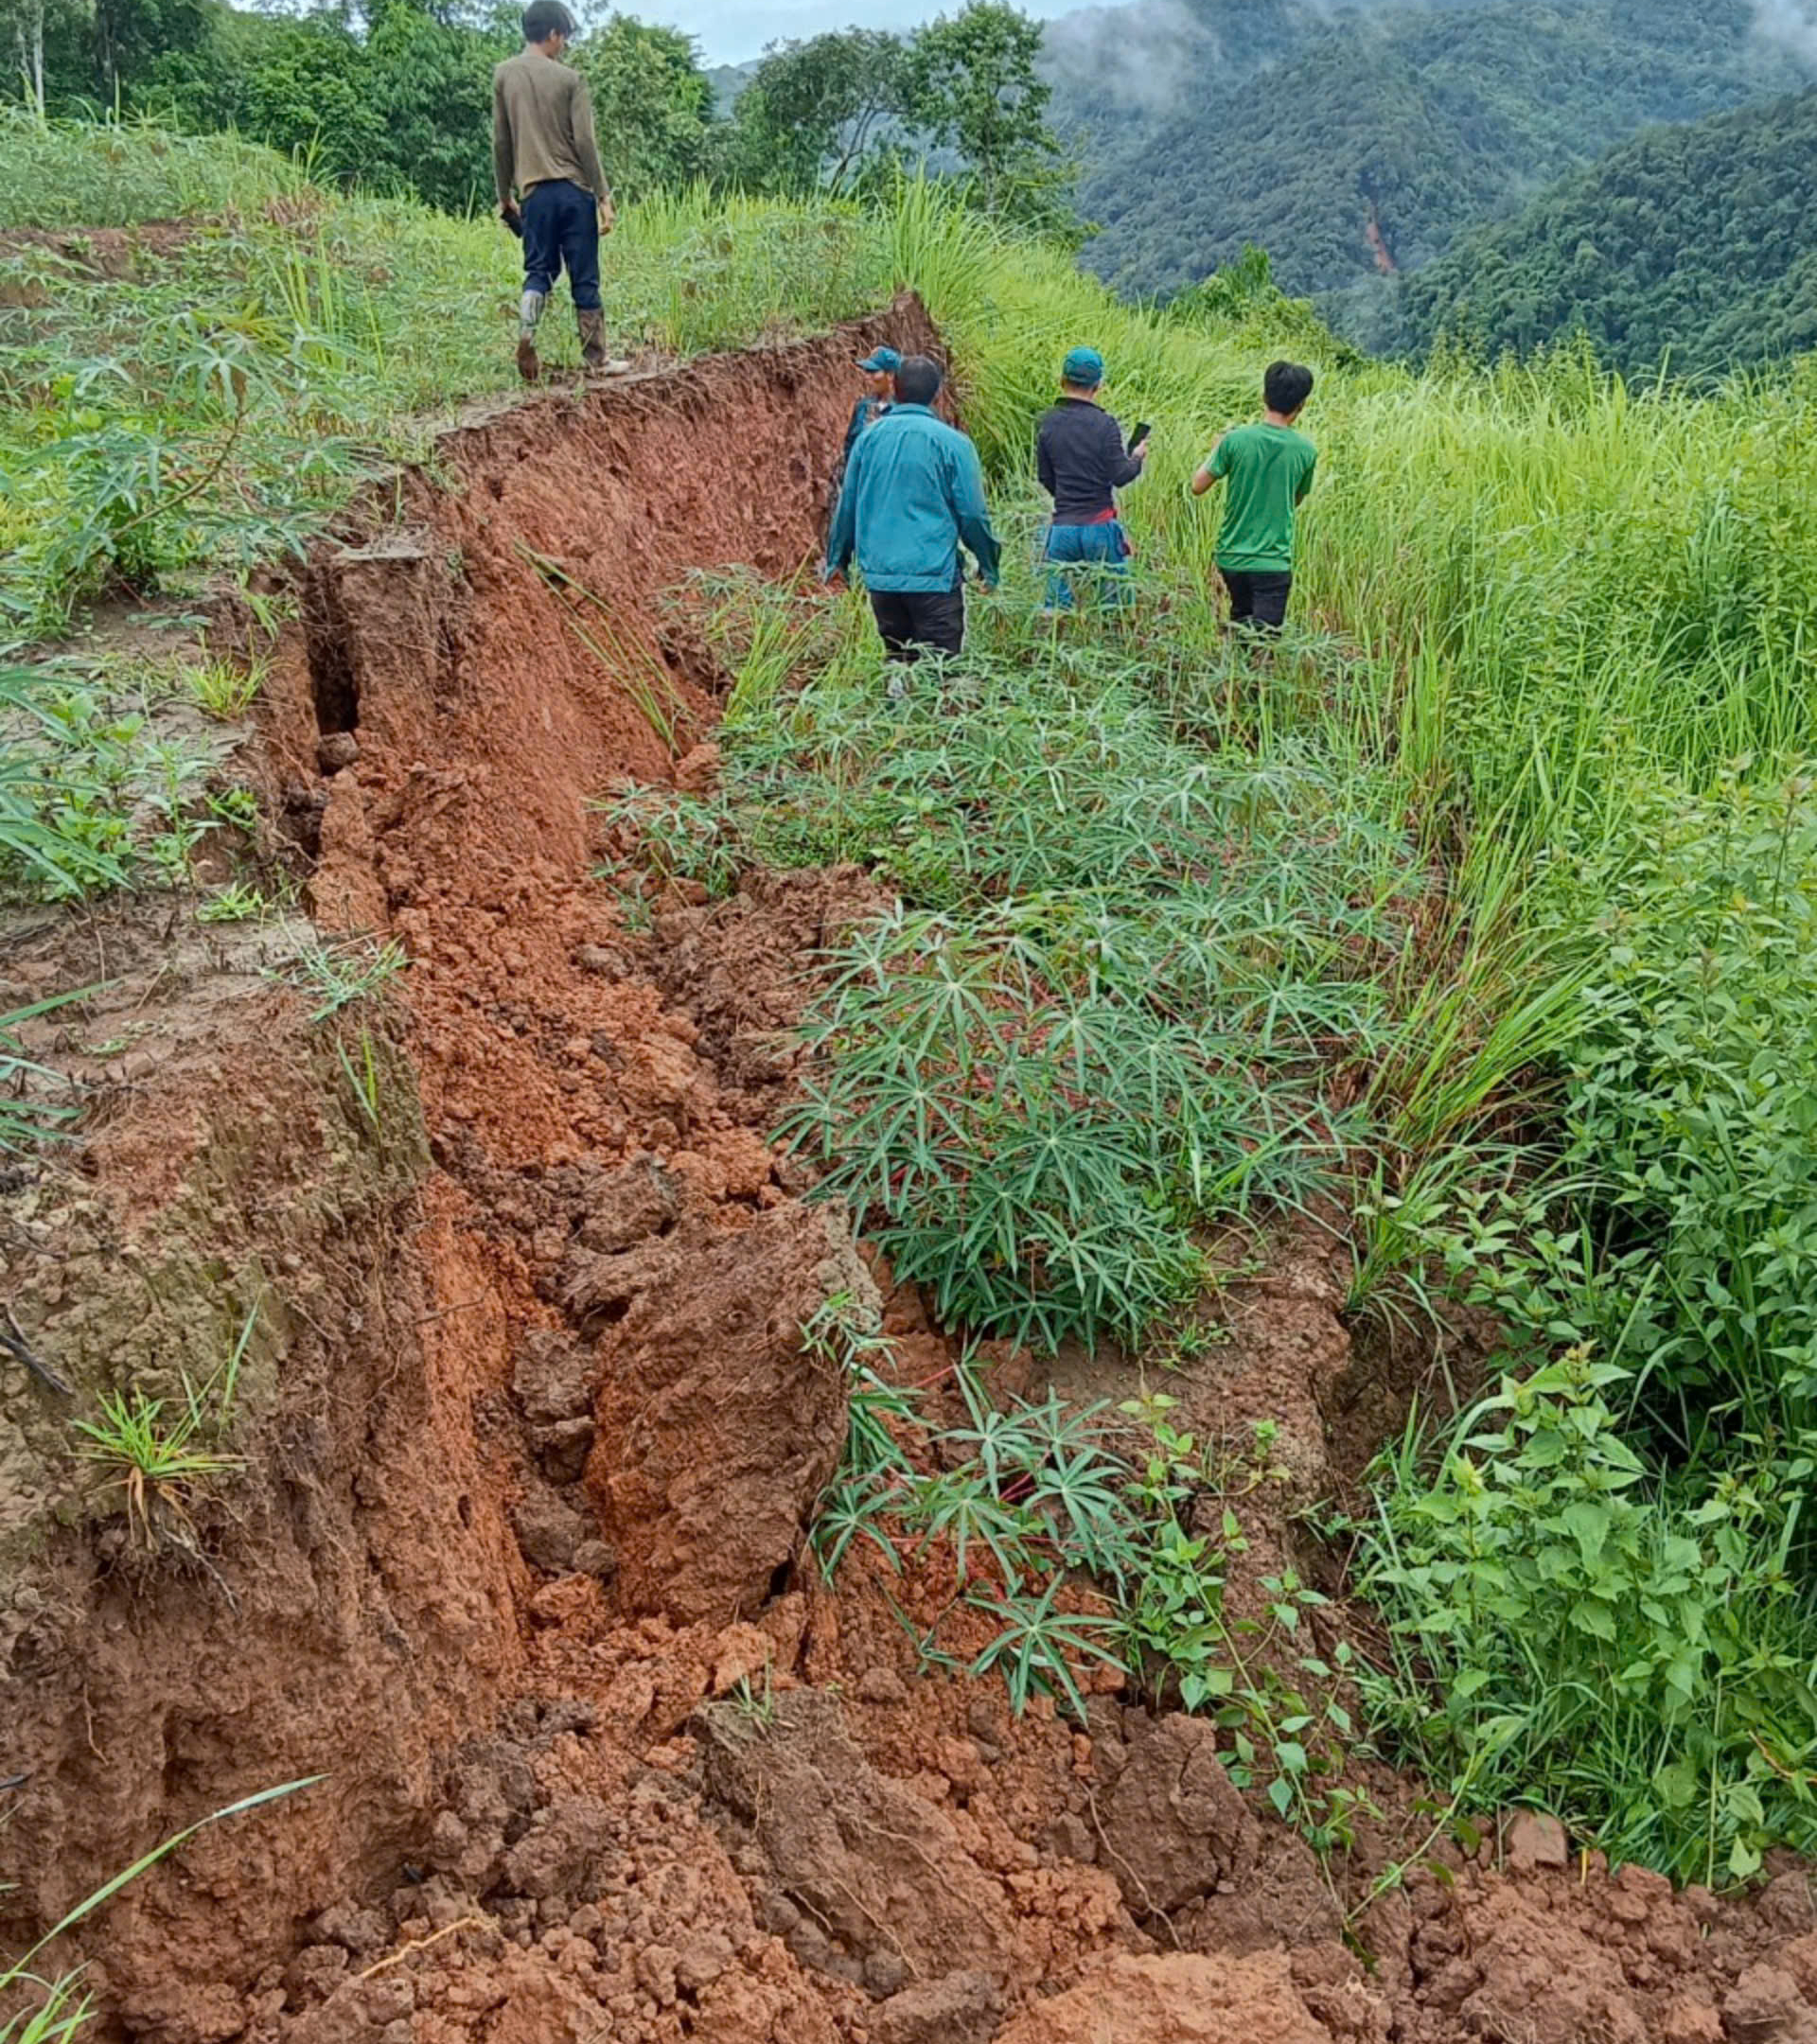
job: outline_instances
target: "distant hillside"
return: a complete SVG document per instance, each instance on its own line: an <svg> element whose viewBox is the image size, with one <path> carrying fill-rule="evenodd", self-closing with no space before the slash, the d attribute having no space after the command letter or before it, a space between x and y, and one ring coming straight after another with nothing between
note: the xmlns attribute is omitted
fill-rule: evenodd
<svg viewBox="0 0 1817 2044"><path fill-rule="evenodd" d="M1791 98L1646 133L1538 197L1512 221L1473 234L1404 286L1402 304L1404 340L1422 348L1443 334L1493 351L1528 349L1556 336L1585 332L1607 360L1631 371L1650 368L1667 357L1677 370L1710 372L1817 346L1817 89Z"/></svg>
<svg viewBox="0 0 1817 2044"><path fill-rule="evenodd" d="M708 65L705 69L705 75L712 89L715 110L722 115L729 115L738 96L755 74L760 60L751 60L738 64Z"/></svg>
<svg viewBox="0 0 1817 2044"><path fill-rule="evenodd" d="M1050 37L1066 75L1058 105L1072 115L1088 155L1082 207L1105 229L1083 259L1126 291L1169 291L1197 280L1256 241L1270 250L1279 282L1291 293L1335 294L1420 266L1466 229L1510 213L1540 187L1656 122L1686 120L1787 92L1806 82L1791 53L1755 34L1753 0L1461 0L1337 12L1287 0L1134 0L1119 35L1085 65L1067 63L1067 39ZM1153 85L1146 105L1128 92L1145 74Z"/></svg>

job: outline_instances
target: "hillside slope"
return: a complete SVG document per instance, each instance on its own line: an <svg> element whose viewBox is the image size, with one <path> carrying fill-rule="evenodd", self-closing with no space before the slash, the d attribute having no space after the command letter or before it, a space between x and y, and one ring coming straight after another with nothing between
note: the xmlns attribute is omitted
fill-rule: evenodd
<svg viewBox="0 0 1817 2044"><path fill-rule="evenodd" d="M1541 195L1513 220L1473 234L1404 287L1404 342L1422 348L1444 335L1493 352L1529 349L1558 335L1587 333L1605 359L1628 370L1646 369L1667 358L1680 369L1716 371L1817 346L1817 251L1809 233L1817 209L1817 89L1787 99L1649 132Z"/></svg>
<svg viewBox="0 0 1817 2044"><path fill-rule="evenodd" d="M1508 211L1533 190L1655 122L1687 120L1792 89L1804 81L1789 52L1758 39L1746 0L1484 0L1456 8L1402 7L1295 32L1271 9L1258 48L1289 47L1264 68L1221 61L1226 36L1198 48L1198 73L1182 84L1174 112L1157 121L1134 111L1084 180L1083 205L1105 229L1086 252L1087 266L1126 291L1167 291L1197 280L1254 240L1270 249L1280 283L1293 293L1334 293L1436 257L1460 231Z"/></svg>

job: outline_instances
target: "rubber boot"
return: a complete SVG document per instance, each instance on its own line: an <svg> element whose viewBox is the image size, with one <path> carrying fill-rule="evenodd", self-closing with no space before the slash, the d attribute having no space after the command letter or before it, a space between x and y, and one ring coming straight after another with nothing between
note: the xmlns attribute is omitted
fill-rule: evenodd
<svg viewBox="0 0 1817 2044"><path fill-rule="evenodd" d="M577 309L576 316L581 344L582 372L592 375L616 375L626 373L631 366L629 361L608 357L604 335L604 314L602 308Z"/></svg>
<svg viewBox="0 0 1817 2044"><path fill-rule="evenodd" d="M533 384L539 380L541 366L536 344L536 332L547 303L546 293L525 290L520 300L520 333L517 348L517 363L521 377L526 383Z"/></svg>
<svg viewBox="0 0 1817 2044"><path fill-rule="evenodd" d="M609 363L604 336L604 314L601 308L576 309L576 317L581 347L581 363L584 372L601 373Z"/></svg>

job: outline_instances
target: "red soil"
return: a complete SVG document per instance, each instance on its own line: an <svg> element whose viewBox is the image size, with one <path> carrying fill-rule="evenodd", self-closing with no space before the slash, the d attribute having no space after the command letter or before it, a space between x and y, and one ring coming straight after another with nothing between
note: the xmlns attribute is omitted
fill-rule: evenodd
<svg viewBox="0 0 1817 2044"><path fill-rule="evenodd" d="M247 1471L149 1555L66 1453L62 1408L21 1369L0 1366L0 1774L27 1777L0 1798L1 1949L10 1949L170 1828L271 1782L323 1770L326 1784L196 1841L82 1932L117 2034L153 2044L1149 2044L1149 2040L1793 2039L1817 2035L1817 1925L1802 1872L1740 1903L1599 1869L1466 1863L1398 1783L1334 1891L1299 1840L1229 1787L1209 1726L1094 1693L1087 1734L1040 1705L1013 1722L1000 1689L918 1671L908 1635L951 1595L937 1564L854 1559L832 1593L800 1563L803 1524L843 1437L843 1384L800 1343L800 1324L833 1293L880 1300L906 1380L939 1379L947 1347L768 1149L803 962L873 899L859 874L758 875L716 907L675 898L637 935L595 878L588 801L619 778L710 777L711 666L657 601L688 569L743 561L786 575L814 550L856 351L932 338L907 304L846 334L501 412L443 443L442 478L361 508L311 562L260 734L274 814L312 859L308 905L321 929L397 937L410 954L379 1126L363 1117L305 1001L261 976L259 943L177 943L141 915L24 933L13 955L30 987L84 978L97 943L112 984L60 1048L105 1091L93 1139L28 1178L0 1241L21 1330L79 1389L211 1367L251 1295L267 1300L248 1370ZM1233 1596L1295 1551L1294 1509L1325 1494L1393 1403L1387 1374L1354 1354L1326 1247L1301 1236L1228 1299L1229 1338L1182 1379L1182 1422L1241 1444L1249 1419L1280 1421L1279 1473L1243 1507L1253 1545ZM1356 1922L1367 1969L1343 1941L1341 1907L1406 1855L1433 1863ZM525 546L598 597L578 612L609 658L587 649ZM637 707L627 676L662 689L679 722L679 762ZM1052 1373L1082 1392L1120 1382L1108 1359ZM1032 1386L1027 1357L998 1356L1005 1389Z"/></svg>

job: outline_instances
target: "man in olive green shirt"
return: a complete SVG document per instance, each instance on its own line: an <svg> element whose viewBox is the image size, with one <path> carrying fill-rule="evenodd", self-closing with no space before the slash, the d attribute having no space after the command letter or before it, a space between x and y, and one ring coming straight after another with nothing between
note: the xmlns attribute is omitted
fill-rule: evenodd
<svg viewBox="0 0 1817 2044"><path fill-rule="evenodd" d="M1314 388L1312 370L1285 361L1271 363L1264 375L1264 419L1224 433L1191 482L1193 496L1203 496L1220 479L1228 485L1215 559L1230 595L1232 623L1244 631L1275 635L1280 631L1293 581L1296 512L1311 487L1316 462L1316 449L1293 428Z"/></svg>
<svg viewBox="0 0 1817 2044"><path fill-rule="evenodd" d="M614 227L614 205L597 149L590 95L582 78L559 61L577 25L562 0L532 0L521 16L525 48L493 71L493 156L501 216L524 243L524 281L517 358L523 379L534 383L540 374L536 332L556 276L567 267L581 341L583 366L595 371L629 366L607 361L599 285L599 236Z"/></svg>

